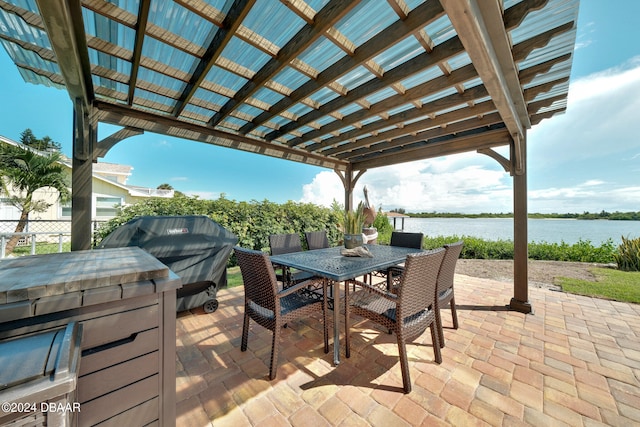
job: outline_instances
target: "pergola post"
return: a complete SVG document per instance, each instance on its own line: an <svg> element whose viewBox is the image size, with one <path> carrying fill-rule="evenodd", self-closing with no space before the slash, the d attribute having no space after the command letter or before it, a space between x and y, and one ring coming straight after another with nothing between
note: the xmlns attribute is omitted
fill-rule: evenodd
<svg viewBox="0 0 640 427"><path fill-rule="evenodd" d="M73 157L72 162L72 198L71 221L71 251L91 249L92 229L91 225L92 215L92 165L93 153L96 142L97 133L94 125L91 120L90 107L86 107L81 99L76 99L74 105Z"/></svg>
<svg viewBox="0 0 640 427"><path fill-rule="evenodd" d="M364 169L360 170L354 179L353 173L353 169L351 165L348 165L346 170L343 172L336 169L333 171L340 177L340 181L342 181L342 185L344 188L344 210L347 211L353 210L353 189L355 188L356 184L360 178L368 170Z"/></svg>
<svg viewBox="0 0 640 427"><path fill-rule="evenodd" d="M526 137L522 137L519 146L521 149L518 157L512 155L512 159L519 158L520 162L519 168L514 168L517 172L513 174L514 216L514 295L510 302L510 309L527 314L533 314L534 310L528 299L528 216L527 193ZM512 149L516 149L512 145Z"/></svg>

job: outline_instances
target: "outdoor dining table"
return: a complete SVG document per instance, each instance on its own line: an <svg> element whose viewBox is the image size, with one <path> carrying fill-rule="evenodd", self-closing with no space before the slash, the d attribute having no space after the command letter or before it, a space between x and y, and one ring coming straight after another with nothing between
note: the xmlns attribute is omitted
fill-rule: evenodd
<svg viewBox="0 0 640 427"><path fill-rule="evenodd" d="M407 255L412 253L421 252L421 249L382 245L364 245L374 257L364 257L344 256L340 253L343 247L335 247L276 255L270 257L272 262L278 264L306 271L337 284L380 270L384 270L389 267L403 263ZM338 366L340 362L339 347L339 319L340 293L338 287L333 291L334 305L334 364Z"/></svg>

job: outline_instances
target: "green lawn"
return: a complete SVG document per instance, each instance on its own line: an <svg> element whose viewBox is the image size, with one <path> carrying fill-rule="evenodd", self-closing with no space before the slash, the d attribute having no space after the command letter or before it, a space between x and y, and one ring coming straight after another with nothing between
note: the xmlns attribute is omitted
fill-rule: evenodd
<svg viewBox="0 0 640 427"><path fill-rule="evenodd" d="M631 303L640 303L640 272L627 272L606 268L595 268L591 270L596 276L596 282L565 278L558 278L558 283L565 292Z"/></svg>
<svg viewBox="0 0 640 427"><path fill-rule="evenodd" d="M240 269L238 266L234 266L236 267L231 267L227 269L227 287L230 288L238 286L241 286L243 283L241 274Z"/></svg>

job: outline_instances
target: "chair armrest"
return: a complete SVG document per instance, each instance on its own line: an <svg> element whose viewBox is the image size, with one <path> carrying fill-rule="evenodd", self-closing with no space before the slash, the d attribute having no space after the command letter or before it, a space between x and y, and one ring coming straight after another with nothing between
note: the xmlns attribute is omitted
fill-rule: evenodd
<svg viewBox="0 0 640 427"><path fill-rule="evenodd" d="M276 298L281 298L301 290L305 288L311 283L317 282L313 280L306 280L306 281L298 283L298 284L290 286L280 291L276 294ZM323 289L326 288L326 282L327 281L323 280Z"/></svg>
<svg viewBox="0 0 640 427"><path fill-rule="evenodd" d="M367 292L375 294L389 300L393 302L397 302L398 297L397 295L365 283L358 280L353 279L346 281L345 286L351 285L356 285L360 287Z"/></svg>

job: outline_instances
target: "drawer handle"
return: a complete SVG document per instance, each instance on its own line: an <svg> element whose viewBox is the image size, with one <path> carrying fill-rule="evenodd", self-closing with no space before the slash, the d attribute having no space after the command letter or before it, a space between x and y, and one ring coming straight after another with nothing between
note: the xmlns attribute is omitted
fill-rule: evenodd
<svg viewBox="0 0 640 427"><path fill-rule="evenodd" d="M138 333L136 332L127 337L108 343L104 344L88 349L82 350L82 357L93 354L120 346L132 343L137 337Z"/></svg>

